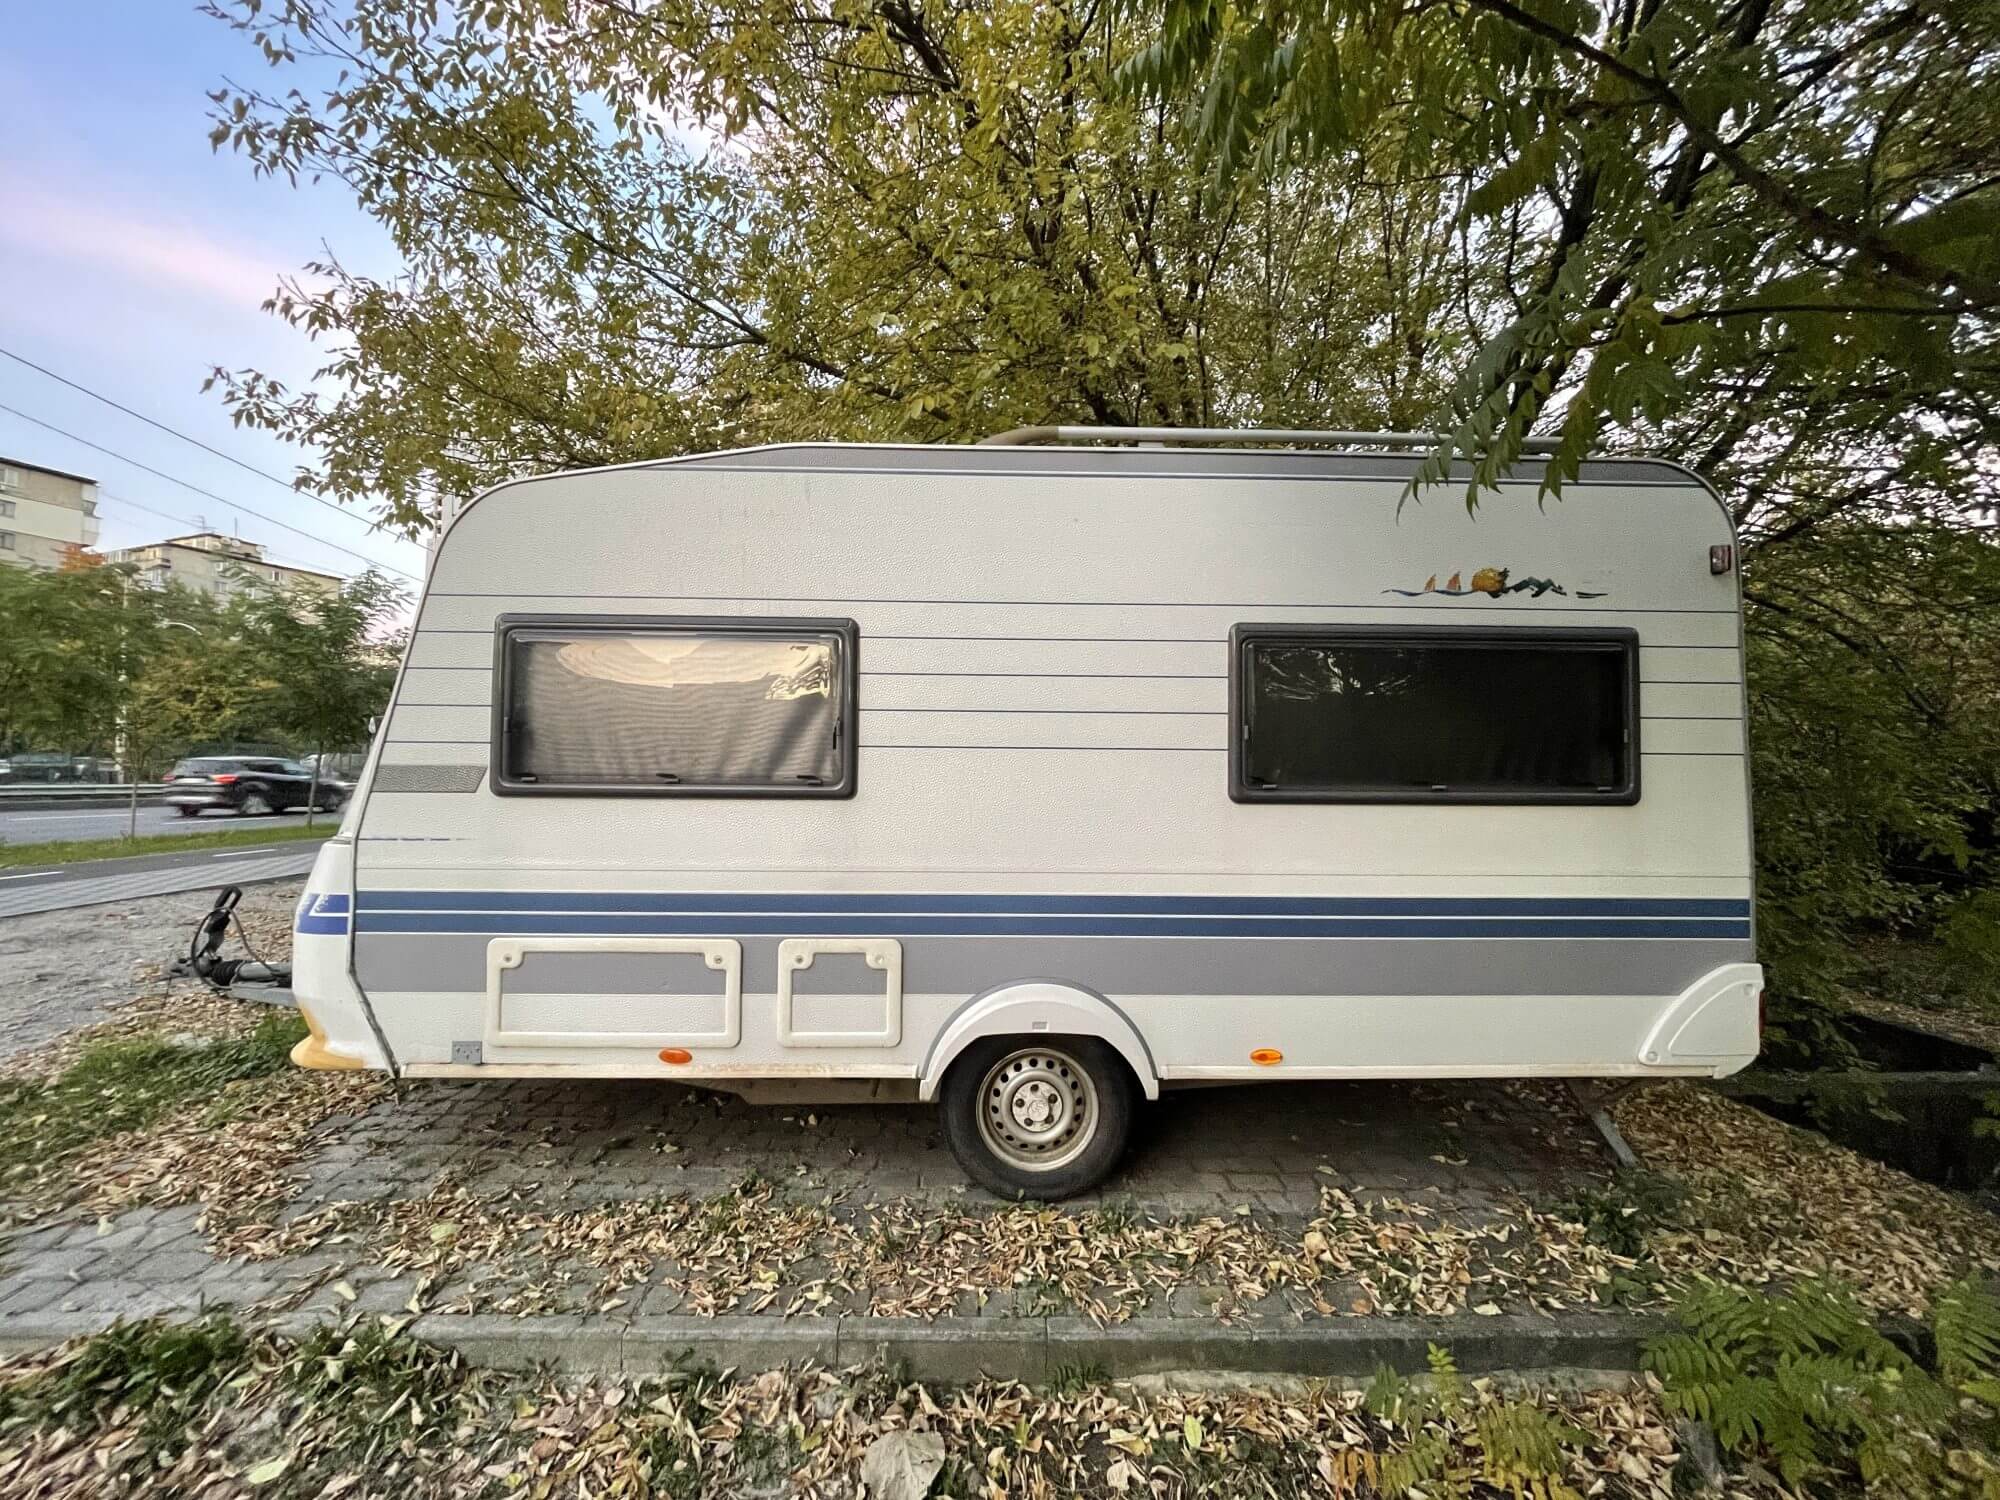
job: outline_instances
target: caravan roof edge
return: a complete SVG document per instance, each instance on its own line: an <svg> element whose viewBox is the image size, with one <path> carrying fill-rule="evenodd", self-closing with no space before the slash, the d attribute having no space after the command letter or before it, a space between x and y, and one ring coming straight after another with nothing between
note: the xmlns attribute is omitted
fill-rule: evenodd
<svg viewBox="0 0 2000 1500"><path fill-rule="evenodd" d="M1120 472L1139 477L1296 477L1301 471L1325 479L1409 479L1425 459L1422 452L1261 446L1140 447L988 442L960 444L859 443L811 440L766 444L593 467L553 471L506 480L474 495L452 515L437 539L439 547L461 519L484 499L507 489L556 479L668 467L701 466L774 472L906 472L1037 475ZM1645 456L1607 455L1586 459L1574 484L1692 485L1709 495L1735 532L1734 517L1721 497L1702 475L1672 460ZM1546 456L1528 453L1504 484L1539 483ZM1466 466L1455 464L1447 485L1470 478ZM1255 444L1254 432L1245 430L1246 441Z"/></svg>

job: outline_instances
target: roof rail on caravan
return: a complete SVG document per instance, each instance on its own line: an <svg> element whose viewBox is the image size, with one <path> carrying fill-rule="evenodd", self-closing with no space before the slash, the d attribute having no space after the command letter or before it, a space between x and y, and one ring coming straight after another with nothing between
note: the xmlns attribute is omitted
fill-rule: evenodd
<svg viewBox="0 0 2000 1500"><path fill-rule="evenodd" d="M1446 440L1444 433L1382 432L1258 428L1238 429L1225 428L1065 425L1038 425L1014 428L979 439L979 445L1082 444L1100 443L1175 444L1202 446L1265 445L1413 448L1434 446ZM1560 440L1552 438L1527 438L1522 443L1523 452L1552 453Z"/></svg>

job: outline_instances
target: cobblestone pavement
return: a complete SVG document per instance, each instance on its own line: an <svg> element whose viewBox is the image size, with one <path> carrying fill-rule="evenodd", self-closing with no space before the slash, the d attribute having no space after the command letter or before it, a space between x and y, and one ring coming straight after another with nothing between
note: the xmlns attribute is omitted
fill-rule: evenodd
<svg viewBox="0 0 2000 1500"><path fill-rule="evenodd" d="M360 1120L314 1160L300 1204L377 1195L405 1196L450 1172L479 1194L531 1184L570 1203L593 1204L656 1193L712 1194L754 1175L819 1191L982 1203L949 1153L934 1108L921 1105L768 1106L669 1085L618 1081L418 1083L406 1084L400 1099ZM1244 1205L1261 1214L1307 1216L1328 1182L1376 1192L1437 1194L1562 1191L1604 1165L1604 1150L1583 1120L1499 1084L1350 1084L1255 1085L1170 1092L1143 1112L1140 1137L1121 1173L1078 1206L1117 1204L1168 1215L1231 1213Z"/></svg>
<svg viewBox="0 0 2000 1500"><path fill-rule="evenodd" d="M359 1117L328 1121L301 1164L298 1193L283 1217L294 1221L331 1205L406 1202L446 1183L553 1212L673 1195L706 1198L758 1177L794 1197L861 1208L894 1199L975 1211L993 1202L967 1184L944 1144L934 1110L923 1106L769 1107L667 1085L595 1081L537 1082L410 1082ZM1102 1192L1070 1206L1166 1216L1217 1216L1297 1233L1327 1186L1414 1202L1443 1218L1476 1218L1498 1199L1524 1194L1545 1200L1606 1178L1609 1158L1587 1125L1546 1088L1486 1083L1407 1085L1356 1083L1205 1089L1170 1094L1147 1111L1127 1169ZM49 1332L85 1332L115 1319L286 1300L329 1315L401 1313L419 1286L416 1275L387 1269L337 1235L306 1253L256 1261L216 1260L190 1206L134 1209L107 1220L29 1225L0 1248L0 1344L10 1323ZM659 1285L631 1289L597 1319L625 1329L650 1316L685 1312L681 1295ZM1163 1316L1203 1316L1216 1301L1211 1290L1183 1286L1156 1310ZM1025 1296L967 1299L961 1312L1001 1316L1049 1311ZM503 1279L505 1268L486 1266L426 1294L431 1307L473 1283ZM586 1280L564 1311L597 1310ZM1286 1314L1277 1299L1247 1313L1274 1322Z"/></svg>
<svg viewBox="0 0 2000 1500"><path fill-rule="evenodd" d="M73 1029L108 1019L117 1007L153 981L187 946L193 927L212 904L222 879L212 873L205 888L168 895L115 901L79 911L53 911L0 918L0 1060L41 1045ZM248 887L239 911L244 915L289 912L299 898L300 882Z"/></svg>

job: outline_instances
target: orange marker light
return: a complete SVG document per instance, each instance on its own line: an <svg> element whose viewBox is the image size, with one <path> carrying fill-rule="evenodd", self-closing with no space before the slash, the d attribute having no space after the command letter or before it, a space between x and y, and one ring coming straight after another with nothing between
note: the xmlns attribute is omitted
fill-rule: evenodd
<svg viewBox="0 0 2000 1500"><path fill-rule="evenodd" d="M1262 1066L1269 1066L1276 1065L1282 1062L1283 1056L1282 1052L1274 1048L1258 1048L1251 1051L1249 1055L1251 1061L1255 1064Z"/></svg>
<svg viewBox="0 0 2000 1500"><path fill-rule="evenodd" d="M657 1054L662 1062L670 1064L686 1064L692 1062L692 1055L690 1051L680 1048L664 1048Z"/></svg>

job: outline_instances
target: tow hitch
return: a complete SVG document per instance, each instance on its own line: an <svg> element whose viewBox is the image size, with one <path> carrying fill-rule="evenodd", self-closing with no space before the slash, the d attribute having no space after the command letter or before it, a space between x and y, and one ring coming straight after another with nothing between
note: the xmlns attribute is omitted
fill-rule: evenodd
<svg viewBox="0 0 2000 1500"><path fill-rule="evenodd" d="M274 1005L294 1005L291 965L269 963L256 954L235 912L242 895L241 887L229 886L219 892L213 906L197 925L186 952L168 971L172 976L197 978L217 994ZM224 959L218 955L232 925L248 957Z"/></svg>

